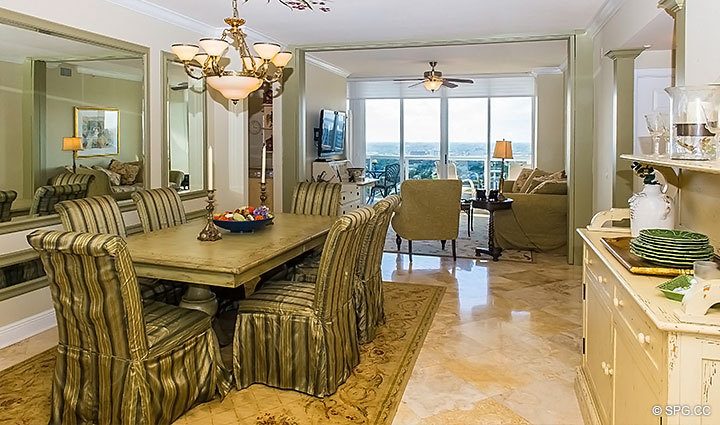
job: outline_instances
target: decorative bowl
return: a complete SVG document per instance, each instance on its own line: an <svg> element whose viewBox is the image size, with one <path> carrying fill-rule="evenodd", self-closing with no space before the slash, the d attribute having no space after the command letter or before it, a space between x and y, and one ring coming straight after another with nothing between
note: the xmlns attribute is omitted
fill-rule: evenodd
<svg viewBox="0 0 720 425"><path fill-rule="evenodd" d="M255 231L263 228L272 222L274 218L269 218L264 220L244 221L224 220L220 220L214 219L213 222L219 227L228 230L233 233L251 233Z"/></svg>
<svg viewBox="0 0 720 425"><path fill-rule="evenodd" d="M667 298L676 301L682 301L685 291L690 288L692 276L681 275L658 286L657 287Z"/></svg>

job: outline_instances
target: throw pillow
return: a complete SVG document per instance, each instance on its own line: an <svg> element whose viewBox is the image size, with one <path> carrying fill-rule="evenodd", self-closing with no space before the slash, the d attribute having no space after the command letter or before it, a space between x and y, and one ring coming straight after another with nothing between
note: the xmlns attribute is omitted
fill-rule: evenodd
<svg viewBox="0 0 720 425"><path fill-rule="evenodd" d="M530 194L542 194L563 195L567 195L567 180L549 180L543 182L532 190Z"/></svg>
<svg viewBox="0 0 720 425"><path fill-rule="evenodd" d="M109 166L110 171L112 171L120 175L122 185L130 185L134 184L137 176L141 167L128 163L124 163L120 161L112 160Z"/></svg>
<svg viewBox="0 0 720 425"><path fill-rule="evenodd" d="M551 181L552 180L559 180L566 179L567 177L565 173L565 170L560 170L549 175Z"/></svg>
<svg viewBox="0 0 720 425"><path fill-rule="evenodd" d="M110 182L111 186L119 186L121 183L122 178L121 175L108 169L98 166L91 167L95 170L100 171L106 174L107 175Z"/></svg>
<svg viewBox="0 0 720 425"><path fill-rule="evenodd" d="M523 187L530 177L530 176L534 170L529 168L523 168L518 176L514 182L512 188L512 193L517 193L521 192L522 187Z"/></svg>
<svg viewBox="0 0 720 425"><path fill-rule="evenodd" d="M549 175L550 173L537 168L533 170L528 179L520 190L520 193L527 193L539 183L535 184L534 179Z"/></svg>

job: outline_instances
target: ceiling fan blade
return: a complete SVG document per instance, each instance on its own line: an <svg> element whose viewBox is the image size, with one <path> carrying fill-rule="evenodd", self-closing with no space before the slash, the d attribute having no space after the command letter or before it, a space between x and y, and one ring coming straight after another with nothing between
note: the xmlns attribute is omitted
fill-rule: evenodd
<svg viewBox="0 0 720 425"><path fill-rule="evenodd" d="M444 80L442 84L444 86L450 88L457 88L458 86L458 85L454 83L447 80Z"/></svg>
<svg viewBox="0 0 720 425"><path fill-rule="evenodd" d="M392 81L397 82L407 82L420 81L424 81L424 79L422 78L409 78L407 79L395 79Z"/></svg>
<svg viewBox="0 0 720 425"><path fill-rule="evenodd" d="M457 83L462 83L473 84L474 82L473 80L467 79L450 78L446 78L445 80Z"/></svg>
<svg viewBox="0 0 720 425"><path fill-rule="evenodd" d="M419 82L411 85L407 88L412 88L420 85L424 83L425 81L423 80Z"/></svg>

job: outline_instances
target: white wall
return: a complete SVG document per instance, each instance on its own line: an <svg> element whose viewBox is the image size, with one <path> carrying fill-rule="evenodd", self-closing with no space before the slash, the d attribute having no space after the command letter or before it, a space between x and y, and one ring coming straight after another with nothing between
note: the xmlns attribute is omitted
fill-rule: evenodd
<svg viewBox="0 0 720 425"><path fill-rule="evenodd" d="M0 0L0 7L91 32L149 47L149 106L150 149L145 155L150 172L150 187L159 187L162 181L163 104L162 50L169 51L171 43L195 41L210 34L170 24L102 0L74 0L71 7L65 2L13 0ZM216 178L221 206L233 205L244 196L243 184L246 171L238 157L242 158L243 153L238 151L244 138L244 128L242 114L238 114L239 120L233 120L233 136L229 134L230 122L225 103L212 102L208 114L209 143L216 145ZM0 302L0 333L17 322L53 308L47 287L25 295ZM28 249L25 237L28 231L0 235L0 254ZM186 211L193 211L205 207L202 198L185 203ZM126 214L126 224L130 225L137 222L136 213Z"/></svg>
<svg viewBox="0 0 720 425"><path fill-rule="evenodd" d="M563 72L553 74L540 74L536 76L537 106L536 118L537 126L535 155L536 159L536 166L541 169L549 171L557 171L565 168L565 133L564 122L565 84Z"/></svg>
<svg viewBox="0 0 720 425"><path fill-rule="evenodd" d="M305 95L306 105L306 178L311 178L311 164L317 157L317 149L314 143L313 134L313 129L319 126L320 110L325 109L343 111L347 110L347 79L343 76L329 71L307 61L305 73L306 77ZM349 147L346 145L346 153L349 153ZM350 131L346 132L349 138Z"/></svg>
<svg viewBox="0 0 720 425"><path fill-rule="evenodd" d="M615 147L613 143L613 96L614 80L613 61L603 55L611 50L642 47L643 42L642 38L643 30L650 25L652 21L665 11L657 8L657 0L633 0L624 2L620 9L600 31L593 40L593 65L595 104L593 190L594 195L593 208L595 212L608 209L612 206L613 177L615 173Z"/></svg>

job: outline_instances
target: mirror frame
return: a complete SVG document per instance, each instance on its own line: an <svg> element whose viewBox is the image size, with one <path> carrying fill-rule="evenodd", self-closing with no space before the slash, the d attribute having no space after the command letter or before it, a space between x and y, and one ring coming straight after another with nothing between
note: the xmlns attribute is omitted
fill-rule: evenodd
<svg viewBox="0 0 720 425"><path fill-rule="evenodd" d="M150 157L150 119L149 114L150 108L149 77L149 60L150 48L140 45L120 40L35 17L0 8L0 24L7 25L65 39L127 52L137 55L143 62L143 111L141 117L141 124L143 139L143 151L142 155L144 164L148 164ZM42 227L61 224L57 214L52 215L30 218L20 221L0 223L0 235ZM150 167L145 166L143 175L146 188L149 184ZM132 207L132 200L119 201L121 208Z"/></svg>
<svg viewBox="0 0 720 425"><path fill-rule="evenodd" d="M168 187L169 183L170 160L169 113L169 95L168 72L168 63L173 62L182 65L182 62L178 60L176 55L166 51L162 51L162 62L163 76L162 81L164 86L163 93L163 117L164 123L163 127L162 166L161 170L162 174L162 187ZM207 196L207 185L208 181L207 168L207 160L206 155L208 147L208 90L206 84L204 93L203 140L203 162L202 166L203 174L203 188L201 189L179 193L180 197L184 200L201 198Z"/></svg>

